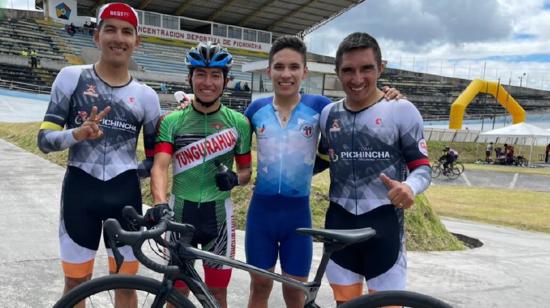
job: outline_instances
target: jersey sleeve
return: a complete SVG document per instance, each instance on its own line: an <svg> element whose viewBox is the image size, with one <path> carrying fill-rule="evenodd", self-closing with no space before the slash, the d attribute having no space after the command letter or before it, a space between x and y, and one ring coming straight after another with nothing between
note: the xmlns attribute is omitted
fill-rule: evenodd
<svg viewBox="0 0 550 308"><path fill-rule="evenodd" d="M70 107L70 101L73 93L78 83L80 77L81 69L73 66L64 68L59 72L52 86L51 93L51 97L43 122L40 127L41 129L62 130L66 123L69 115Z"/></svg>
<svg viewBox="0 0 550 308"><path fill-rule="evenodd" d="M394 103L394 110L393 114L399 130L400 146L408 168L409 170L413 170L421 166L429 166L428 149L424 136L423 120L420 113L411 102L405 100L401 100L398 102Z"/></svg>
<svg viewBox="0 0 550 308"><path fill-rule="evenodd" d="M156 153L163 152L169 154L173 154L174 145L173 127L173 123L176 112L172 112L167 114L160 117L157 126L155 142L155 148L154 152Z"/></svg>
<svg viewBox="0 0 550 308"><path fill-rule="evenodd" d="M154 155L156 132L157 125L160 117L160 105L158 96L150 87L147 90L145 105L145 114L143 124L144 148L146 157L149 158L153 157Z"/></svg>
<svg viewBox="0 0 550 308"><path fill-rule="evenodd" d="M77 85L80 76L81 68L72 66L64 68L59 72L52 86L50 99L43 122L41 124L37 140L37 145L42 152L47 153L54 151L61 151L77 143L72 134L72 130L63 130L68 120L70 108L70 103L72 95Z"/></svg>
<svg viewBox="0 0 550 308"><path fill-rule="evenodd" d="M236 128L238 132L239 136L235 148L235 159L237 164L241 166L245 166L251 164L251 125L247 117L243 115L239 114L237 118Z"/></svg>

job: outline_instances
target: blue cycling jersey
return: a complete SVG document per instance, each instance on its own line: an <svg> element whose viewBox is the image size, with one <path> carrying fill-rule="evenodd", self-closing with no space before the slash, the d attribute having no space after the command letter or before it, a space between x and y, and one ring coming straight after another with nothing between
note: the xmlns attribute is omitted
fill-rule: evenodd
<svg viewBox="0 0 550 308"><path fill-rule="evenodd" d="M256 100L246 109L245 114L249 119L256 134L258 159L257 176L255 190L255 194L270 195L277 194L290 197L298 197L309 196L311 181L319 136L319 120L322 109L331 102L328 98L317 95L302 95L299 103L294 109L286 126L282 126L273 103L273 97L264 98Z"/></svg>

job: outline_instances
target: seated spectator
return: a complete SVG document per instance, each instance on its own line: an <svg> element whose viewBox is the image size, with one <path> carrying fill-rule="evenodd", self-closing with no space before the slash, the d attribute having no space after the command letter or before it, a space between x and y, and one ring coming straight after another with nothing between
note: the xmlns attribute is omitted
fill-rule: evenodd
<svg viewBox="0 0 550 308"><path fill-rule="evenodd" d="M507 149L506 150L506 164L508 165L512 165L514 162L514 147L512 145L508 145Z"/></svg>
<svg viewBox="0 0 550 308"><path fill-rule="evenodd" d="M82 26L82 30L85 34L86 33L90 35L93 35L93 27L92 27L90 22L89 21L85 21L87 22Z"/></svg>
<svg viewBox="0 0 550 308"><path fill-rule="evenodd" d="M505 163L505 153L501 147L496 147L495 150L495 163L504 165Z"/></svg>
<svg viewBox="0 0 550 308"><path fill-rule="evenodd" d="M233 75L229 75L228 78L227 89L233 90L235 87L235 80Z"/></svg>
<svg viewBox="0 0 550 308"><path fill-rule="evenodd" d="M73 23L70 23L72 24L66 26L66 31L70 36L74 36L75 32L76 34L76 29Z"/></svg>
<svg viewBox="0 0 550 308"><path fill-rule="evenodd" d="M161 82L160 85L160 89L161 93L165 94L169 93L168 92L167 84L165 82Z"/></svg>
<svg viewBox="0 0 550 308"><path fill-rule="evenodd" d="M251 90L247 82L245 82L243 86L243 90L247 92L249 92Z"/></svg>
<svg viewBox="0 0 550 308"><path fill-rule="evenodd" d="M488 163L489 163L493 160L491 160L491 155L493 151L494 145L493 147L493 142L490 142L486 147L486 153L485 151L486 157L485 161Z"/></svg>
<svg viewBox="0 0 550 308"><path fill-rule="evenodd" d="M235 91L242 91L241 86L241 81L237 81L235 84L234 88L232 89Z"/></svg>

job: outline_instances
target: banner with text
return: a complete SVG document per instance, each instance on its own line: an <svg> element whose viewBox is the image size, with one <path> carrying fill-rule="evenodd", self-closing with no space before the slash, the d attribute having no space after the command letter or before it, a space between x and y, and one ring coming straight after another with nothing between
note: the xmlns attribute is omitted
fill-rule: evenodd
<svg viewBox="0 0 550 308"><path fill-rule="evenodd" d="M140 35L151 36L168 39L196 42L203 42L208 41L220 43L225 47L232 48L237 48L255 51L270 52L271 44L241 40L211 35L179 30L168 29L145 25L140 25L138 31Z"/></svg>

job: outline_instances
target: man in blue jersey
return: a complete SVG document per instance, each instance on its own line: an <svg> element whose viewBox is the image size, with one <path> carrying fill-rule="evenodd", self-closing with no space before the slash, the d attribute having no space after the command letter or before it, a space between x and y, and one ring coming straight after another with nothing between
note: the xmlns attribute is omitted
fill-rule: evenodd
<svg viewBox="0 0 550 308"><path fill-rule="evenodd" d="M331 102L328 98L318 95L300 94L301 82L307 77L306 56L306 46L299 38L291 36L282 36L274 42L269 54L269 66L266 73L272 82L275 96L256 100L246 109L245 114L249 119L256 134L258 159L256 183L248 212L245 241L247 262L258 267L272 271L279 256L283 275L306 282L310 268L312 253L312 241L311 237L296 234L295 229L303 227L311 227L311 217L309 203L310 188L319 137L319 119L321 110ZM251 273L251 288L249 307L267 307L268 298L272 288L273 281ZM303 307L305 296L300 290L283 284L283 294L287 307ZM395 98L399 93L394 90L388 94Z"/></svg>
<svg viewBox="0 0 550 308"><path fill-rule="evenodd" d="M103 221L109 218L116 218L123 223L121 216L122 207L129 204L141 213L142 203L139 177L147 177L152 164L155 134L155 129L160 113L159 98L151 88L136 81L128 71L132 53L139 44L137 12L124 3L109 3L100 8L98 14L98 28L94 34L94 40L102 52L99 61L95 64L64 67L59 73L52 86L51 99L38 135L38 147L45 153L69 149L68 167L63 182L59 234L61 261L65 279L65 293L92 277L95 256L100 240ZM139 264L128 245L119 249L125 258L119 273L136 274ZM136 304L136 292L119 290L115 294L117 307L130 307ZM144 144L147 160L141 163L137 163L136 148L139 135L143 127ZM109 248L109 269L111 273L115 272L115 261Z"/></svg>
<svg viewBox="0 0 550 308"><path fill-rule="evenodd" d="M401 99L396 102L389 102L377 86L377 82L383 70L380 49L375 39L366 33L352 33L339 46L336 56L336 71L347 97L340 101L330 104L323 109L320 120L322 136L320 150L329 161L331 182L330 187L330 203L324 226L328 229L350 229L373 227L377 232L377 236L369 241L352 245L336 252L331 257L326 272L337 303L345 302L363 294L363 280L367 280L369 291L395 290L404 289L406 280L406 260L403 210L412 207L416 195L427 189L431 181L431 175L426 142L423 136L423 123L421 115L411 102Z"/></svg>

